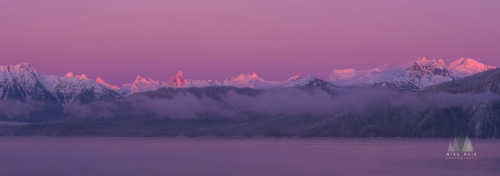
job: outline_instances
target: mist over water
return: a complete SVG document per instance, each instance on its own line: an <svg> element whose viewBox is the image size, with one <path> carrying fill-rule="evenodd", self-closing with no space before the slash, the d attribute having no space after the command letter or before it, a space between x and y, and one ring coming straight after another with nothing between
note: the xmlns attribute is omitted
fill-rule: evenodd
<svg viewBox="0 0 500 176"><path fill-rule="evenodd" d="M433 175L498 175L500 171L498 167L500 163L500 141L493 139L471 139L478 156L477 160L445 160L448 144L452 139L298 139L267 139L197 138L142 138L90 137L18 137L14 138L2 137L0 141L0 175L75 175L200 175L359 175L406 175L410 176Z"/></svg>

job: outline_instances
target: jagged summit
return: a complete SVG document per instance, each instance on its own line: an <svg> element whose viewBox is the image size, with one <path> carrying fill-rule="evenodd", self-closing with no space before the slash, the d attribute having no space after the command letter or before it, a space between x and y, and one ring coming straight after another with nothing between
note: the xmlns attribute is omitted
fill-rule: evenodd
<svg viewBox="0 0 500 176"><path fill-rule="evenodd" d="M95 82L99 83L100 84L105 86L114 90L119 90L119 87L117 86L112 85L105 82L102 78L98 77L99 78L96 78Z"/></svg>
<svg viewBox="0 0 500 176"><path fill-rule="evenodd" d="M244 88L267 89L281 87L294 87L308 84L312 82L319 84L323 84L319 79L311 76L303 77L297 75L291 77L284 81L268 81L259 77L256 73L246 74L241 74L237 76L228 78L222 81L212 80L206 80L186 79L180 70L174 76L167 78L165 82L159 80L155 80L150 77L145 78L138 75L132 83L125 84L119 87L106 83L101 77L91 81L85 74L77 75L72 72L70 72L64 76L45 76L40 74L30 65L26 63L0 66L0 83L11 90L19 89L10 85L23 85L27 89L35 87L39 84L43 85L51 94L58 95L64 91L66 97L59 98L66 102L71 102L73 98L78 96L82 89L86 89L94 91L93 95L100 96L103 92L112 91L124 96L130 95L138 92L153 91L163 87L182 88L197 87L220 86L228 86ZM410 62L396 66L382 65L371 66L365 70L356 70L351 68L338 70L334 70L327 81L335 85L345 86L359 84L380 85L401 88L419 89L444 82L453 80L491 69L496 67L483 64L471 58L461 58L448 65L441 59L437 60L422 57ZM74 91L74 95L69 93Z"/></svg>
<svg viewBox="0 0 500 176"><path fill-rule="evenodd" d="M250 78L257 79L261 79L260 76L259 78L255 72L250 75L252 77Z"/></svg>
<svg viewBox="0 0 500 176"><path fill-rule="evenodd" d="M239 76L235 77L231 77L226 80L230 81L237 81L254 80L259 80L263 81L265 79L260 78L256 73L253 73L248 75L246 74L240 74Z"/></svg>
<svg viewBox="0 0 500 176"><path fill-rule="evenodd" d="M453 62L448 67L442 59L436 60L430 60L423 57L422 58L418 58L413 62L406 63L398 66L390 66L386 65L378 66L373 66L366 70L356 70L352 69L334 70L329 77L329 82L334 84L343 86L361 84L373 84L382 83L382 85L392 85L390 87L421 88L460 78L497 67L487 66L470 58L461 58Z"/></svg>
<svg viewBox="0 0 500 176"><path fill-rule="evenodd" d="M276 88L287 87L291 87L304 86L304 85L312 83L313 84L319 80L324 81L318 78L309 75L305 77L301 77L300 75L290 77L287 81L279 82L277 82L270 87L267 88Z"/></svg>
<svg viewBox="0 0 500 176"><path fill-rule="evenodd" d="M10 65L6 65L0 66L0 99L5 99L12 98L23 101L28 102L34 99L38 99L44 97L48 94L46 90L42 87L38 79L41 75L30 65L26 63L20 63L22 64Z"/></svg>
<svg viewBox="0 0 500 176"><path fill-rule="evenodd" d="M31 102L32 100L41 101L52 101L56 102L64 107L66 107L73 102L78 101L81 103L87 103L97 99L101 99L105 97L112 97L118 95L113 91L100 84L88 79L85 75L75 75L70 72L66 76L42 75L35 70L32 66L26 63L0 66L0 97L4 99L15 99L26 102Z"/></svg>
<svg viewBox="0 0 500 176"><path fill-rule="evenodd" d="M151 77L147 78L144 78L140 76L137 76L133 83L131 83L135 85L140 84L155 84L160 85L161 83L161 82L157 80L153 80Z"/></svg>
<svg viewBox="0 0 500 176"><path fill-rule="evenodd" d="M70 77L77 78L85 80L91 80L84 74L78 75L74 75L74 73L72 72L70 72L66 74L65 77Z"/></svg>
<svg viewBox="0 0 500 176"><path fill-rule="evenodd" d="M133 83L131 85L130 90L133 92L140 92L144 91L155 90L159 88L159 86L163 85L164 84L157 80L153 80L150 76L148 79L138 76L137 76Z"/></svg>
<svg viewBox="0 0 500 176"><path fill-rule="evenodd" d="M290 77L286 80L289 81L294 81L299 79L302 78L300 75L297 75Z"/></svg>
<svg viewBox="0 0 500 176"><path fill-rule="evenodd" d="M177 87L181 87L185 85L189 81L186 79L184 79L183 74L181 71L178 71L176 75L170 78L167 83L169 85Z"/></svg>
<svg viewBox="0 0 500 176"><path fill-rule="evenodd" d="M443 68L447 66L446 65L443 59L435 60L436 59L430 60L425 58L427 57L416 58L415 62L410 63L413 64L425 66L434 66L439 68ZM407 65L406 63L405 65Z"/></svg>
<svg viewBox="0 0 500 176"><path fill-rule="evenodd" d="M459 59L450 63L449 67L452 68L463 67L472 68L476 68L480 69L485 70L496 68L495 66L488 66L477 61L471 58L465 58L463 57Z"/></svg>
<svg viewBox="0 0 500 176"><path fill-rule="evenodd" d="M8 75L13 76L27 75L36 76L40 76L41 74L36 71L30 64L26 63L20 63L22 64L10 65L4 65L0 66L0 76L4 76Z"/></svg>
<svg viewBox="0 0 500 176"><path fill-rule="evenodd" d="M471 58L462 58L464 57L452 62L451 63L448 67L454 70L454 74L460 77L470 76L470 75L488 70L496 68L495 66L489 66L481 63Z"/></svg>
<svg viewBox="0 0 500 176"><path fill-rule="evenodd" d="M243 87L256 88L264 88L269 87L276 83L277 82L267 81L259 77L256 73L253 73L249 75L243 74L238 75L240 76L235 77L231 77L223 81L222 84L224 86Z"/></svg>
<svg viewBox="0 0 500 176"><path fill-rule="evenodd" d="M115 90L119 90L119 87L117 86L112 85L105 82L102 78L98 77L99 78L96 78L95 82L108 88ZM64 77L71 78L78 78L78 79L91 81L91 79L89 79L85 74L77 75L76 75L72 72L68 72Z"/></svg>
<svg viewBox="0 0 500 176"><path fill-rule="evenodd" d="M70 72L66 74L65 77L74 77L74 76L73 72Z"/></svg>

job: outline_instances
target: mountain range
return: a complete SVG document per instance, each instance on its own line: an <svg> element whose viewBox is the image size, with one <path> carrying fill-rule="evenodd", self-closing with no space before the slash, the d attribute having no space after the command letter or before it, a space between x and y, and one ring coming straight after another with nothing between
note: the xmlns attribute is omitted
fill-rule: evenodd
<svg viewBox="0 0 500 176"><path fill-rule="evenodd" d="M324 81L337 86L354 86L361 85L382 86L397 89L422 89L431 86L469 76L477 73L496 68L495 66L488 66L470 58L461 58L447 65L441 60L429 60L425 58L419 58L412 62L396 66L383 65L370 67L366 70L356 70L352 69L334 70L327 80L323 80L310 76L302 77L298 75L291 77L285 81L277 82L264 80L255 73L247 75L243 74L236 77L230 77L222 81L212 80L193 80L184 78L182 72L178 71L176 75L171 77L166 81L161 81L137 76L133 82L119 86L110 85L100 78L93 80L89 79L85 74L76 75L71 72L64 76L42 75L27 63L0 66L0 98L4 100L13 99L28 102L34 100L53 101L65 107L74 102L89 103L93 101L131 95L137 93L157 90L161 88L179 88L223 86L258 89L271 89L287 87L300 87L316 80Z"/></svg>
<svg viewBox="0 0 500 176"><path fill-rule="evenodd" d="M265 80L261 78L255 73L247 75L243 74L236 77L230 77L222 81L214 80L193 80L184 78L182 72L178 71L176 75L171 77L166 81L161 81L139 76L131 83L125 84L121 86L110 85L100 78L96 78L96 80L91 80L84 74L80 75L76 75L71 72L64 76L42 75L39 73L27 63L22 63L24 64L0 66L0 79L2 87L17 86L23 86L18 90L27 90L23 93L27 102L34 90L39 89L37 93L46 94L42 91L47 91L57 99L57 101L63 104L68 104L75 100L75 98L81 100L77 96L84 94L89 95L84 99L97 99L117 96L114 92L121 96L127 96L136 93L150 91L154 91L160 88L182 88L197 87L220 86L229 86L241 88L269 89L283 87L293 87L303 85L314 79L319 79L311 76L303 77L297 75L291 77L285 81L278 82ZM334 70L326 81L338 86L372 85L377 86L386 86L398 89L421 89L430 86L468 76L488 70L496 68L495 66L488 66L470 58L461 58L448 65L445 64L443 60L429 60L425 58L419 58L413 62L395 66L382 65L369 67L367 70L356 70L352 69ZM13 91L5 89L0 96L5 98Z"/></svg>
<svg viewBox="0 0 500 176"><path fill-rule="evenodd" d="M413 89L421 89L430 86L468 76L488 70L496 68L495 66L488 66L470 58L461 58L453 62L447 66L443 60L429 60L425 58L419 58L415 61L396 66L383 65L377 66L372 66L365 70L343 69L345 70L334 70L327 80L333 84L341 86L365 84L380 85L396 88Z"/></svg>
<svg viewBox="0 0 500 176"><path fill-rule="evenodd" d="M20 64L0 66L0 120L35 123L27 126L0 126L0 135L134 135L157 136L270 136L327 137L451 137L463 131L470 136L481 137L500 137L500 84L500 69L482 64L470 58L462 58L447 65L441 60L430 60L420 58L414 61L397 66L384 65L371 67L367 70L357 70L352 69L336 70L325 80L310 76L293 76L284 81L268 81L259 77L254 73L249 75L243 74L220 81L212 80L187 80L180 71L165 81L160 81L149 78L137 77L134 82L120 86L110 85L100 78L93 80L83 74L77 75L70 72L64 76L42 75L27 63Z"/></svg>

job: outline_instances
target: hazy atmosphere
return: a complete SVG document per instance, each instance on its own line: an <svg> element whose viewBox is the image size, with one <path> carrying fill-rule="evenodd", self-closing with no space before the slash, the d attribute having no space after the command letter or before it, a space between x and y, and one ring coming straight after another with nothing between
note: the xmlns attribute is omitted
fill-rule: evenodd
<svg viewBox="0 0 500 176"><path fill-rule="evenodd" d="M242 1L218 0L197 2L189 1L89 0L85 1L67 0L32 1L0 1L0 22L2 29L0 36L0 65L28 62L44 74L63 75L71 71L77 74L84 74L93 79L100 77L113 84L118 85L131 82L138 75L165 81L180 69L188 79L211 79L221 80L244 73L249 74L255 72L267 80L282 81L293 75L311 75L325 79L333 70L346 68L365 69L370 66L382 64L399 65L423 56L432 59L443 59L448 63L461 57L473 57L488 65L500 65L500 40L499 1L433 1L429 0L417 1L384 0L378 1L310 1L290 0Z"/></svg>
<svg viewBox="0 0 500 176"><path fill-rule="evenodd" d="M500 175L500 15L500 0L312 0L207 0L197 1L175 0L0 0L0 176L35 175L39 176L92 175L120 176L153 175L295 176L338 175L423 176Z"/></svg>

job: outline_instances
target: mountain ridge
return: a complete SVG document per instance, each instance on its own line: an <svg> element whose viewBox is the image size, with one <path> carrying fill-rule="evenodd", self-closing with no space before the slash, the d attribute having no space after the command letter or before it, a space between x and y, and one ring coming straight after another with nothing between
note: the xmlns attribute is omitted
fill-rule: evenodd
<svg viewBox="0 0 500 176"><path fill-rule="evenodd" d="M396 66L381 65L377 66L372 66L367 70L358 70L352 69L334 70L327 80L324 80L311 76L302 77L298 75L291 77L284 81L268 81L259 77L256 73L248 74L241 74L235 77L230 77L222 81L214 80L206 80L186 79L180 70L174 76L169 77L167 81L163 81L137 76L133 82L117 86L106 83L100 76L94 80L89 79L85 74L76 75L72 71L64 76L46 75L42 75L27 63L0 66L0 80L3 80L3 85L12 84L18 84L26 85L22 89L35 89L37 81L62 104L70 104L80 93L93 94L91 99L99 99L102 97L113 97L115 92L118 96L128 96L139 92L154 91L160 88L184 88L195 87L228 86L242 88L265 89L272 89L284 87L293 87L305 85L312 81L317 80L326 81L337 86L348 86L368 84L368 85L388 87L395 89L421 89L441 83L454 80L492 69L497 68L494 66L488 66L477 61L471 58L461 58L446 65L442 59L436 60L430 60L423 57L411 62ZM6 98L3 87L0 92L0 97ZM25 97L28 102L29 97ZM15 78L15 82L11 81Z"/></svg>
<svg viewBox="0 0 500 176"><path fill-rule="evenodd" d="M340 70L334 70L329 77L328 81L334 84L344 86L367 84L379 86L388 86L393 88L412 89L421 89L430 86L468 76L491 69L497 68L494 66L488 66L477 61L471 58L461 58L452 62L448 67L442 59L436 60L429 60L424 57L411 62L396 66L391 66L385 65L369 67L369 69L365 70L346 69Z"/></svg>

